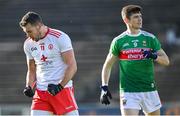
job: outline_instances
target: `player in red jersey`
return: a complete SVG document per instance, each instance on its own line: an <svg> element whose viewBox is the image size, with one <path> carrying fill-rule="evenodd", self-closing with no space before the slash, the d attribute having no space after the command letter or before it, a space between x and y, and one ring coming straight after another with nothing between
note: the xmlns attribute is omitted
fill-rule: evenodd
<svg viewBox="0 0 180 116"><path fill-rule="evenodd" d="M29 12L25 14L20 22L20 25L25 33L27 34L28 38L24 43L24 51L26 55L28 69L26 79L26 86L24 90L24 94L29 97L33 97L31 109L31 115L49 115L53 114L60 115L79 115L77 105L74 96L73 86L72 79L77 70L77 67L73 49L72 46L71 41L68 35L61 31L54 29L52 29L44 25L40 16L40 15L34 12ZM36 85L35 93L32 91L34 81Z"/></svg>

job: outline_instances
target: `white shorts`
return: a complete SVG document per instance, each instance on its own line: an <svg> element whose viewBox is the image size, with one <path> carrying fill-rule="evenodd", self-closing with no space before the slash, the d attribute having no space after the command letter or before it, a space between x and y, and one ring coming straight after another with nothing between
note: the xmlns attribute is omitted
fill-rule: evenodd
<svg viewBox="0 0 180 116"><path fill-rule="evenodd" d="M157 91L154 91L150 92L127 92L121 93L120 97L121 107L122 111L124 109L134 109L141 110L141 109L146 113L150 113L155 111L161 108L161 102Z"/></svg>

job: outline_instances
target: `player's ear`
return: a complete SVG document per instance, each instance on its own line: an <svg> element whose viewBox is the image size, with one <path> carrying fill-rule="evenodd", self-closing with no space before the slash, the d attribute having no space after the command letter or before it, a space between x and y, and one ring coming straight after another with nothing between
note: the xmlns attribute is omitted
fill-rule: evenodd
<svg viewBox="0 0 180 116"><path fill-rule="evenodd" d="M128 18L123 18L124 23L126 24L130 21L129 20Z"/></svg>

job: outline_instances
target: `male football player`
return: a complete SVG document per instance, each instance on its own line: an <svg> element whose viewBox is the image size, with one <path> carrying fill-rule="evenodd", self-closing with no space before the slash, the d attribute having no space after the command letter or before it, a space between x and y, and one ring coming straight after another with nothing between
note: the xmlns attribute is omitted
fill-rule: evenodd
<svg viewBox="0 0 180 116"><path fill-rule="evenodd" d="M27 69L26 86L24 90L24 94L29 97L33 97L31 109L31 115L49 115L53 114L58 115L78 115L78 108L74 97L73 88L73 84L72 79L77 70L77 67L73 49L69 36L63 32L59 30L53 29L43 24L42 19L40 15L34 12L29 12L23 16L21 22L20 20L20 25L28 37L24 43L24 51L26 55L28 71ZM34 83L36 83L35 93L32 91Z"/></svg>
<svg viewBox="0 0 180 116"><path fill-rule="evenodd" d="M122 115L138 115L141 108L146 115L160 115L161 102L159 97L154 79L154 61L162 65L167 66L169 65L169 61L168 57L162 48L160 43L157 37L150 33L145 31L141 30L142 24L142 20L141 7L137 5L128 5L123 8L121 12L123 20L127 27L127 30L115 38L113 40L108 54L102 70L102 80L101 93L100 100L102 104L110 104L110 100L112 97L110 92L108 88L108 84L112 67L115 62L119 60L120 74L120 106Z"/></svg>

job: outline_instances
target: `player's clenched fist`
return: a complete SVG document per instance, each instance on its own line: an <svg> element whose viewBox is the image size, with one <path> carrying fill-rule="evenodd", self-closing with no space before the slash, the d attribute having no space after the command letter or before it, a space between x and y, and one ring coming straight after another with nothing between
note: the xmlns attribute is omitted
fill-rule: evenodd
<svg viewBox="0 0 180 116"><path fill-rule="evenodd" d="M157 52L153 50L149 50L148 52L148 50L144 50L142 49L143 56L148 59L150 58L156 60L157 58Z"/></svg>
<svg viewBox="0 0 180 116"><path fill-rule="evenodd" d="M31 87L29 86L27 87L25 87L23 92L25 96L32 97L34 96L34 93Z"/></svg>
<svg viewBox="0 0 180 116"><path fill-rule="evenodd" d="M110 99L112 99L112 97L110 91L108 90L108 86L101 86L101 92L100 101L102 104L109 105L110 103Z"/></svg>
<svg viewBox="0 0 180 116"><path fill-rule="evenodd" d="M54 85L56 84L48 84L48 92L52 95L54 96L58 93L63 89L63 86L60 84Z"/></svg>

